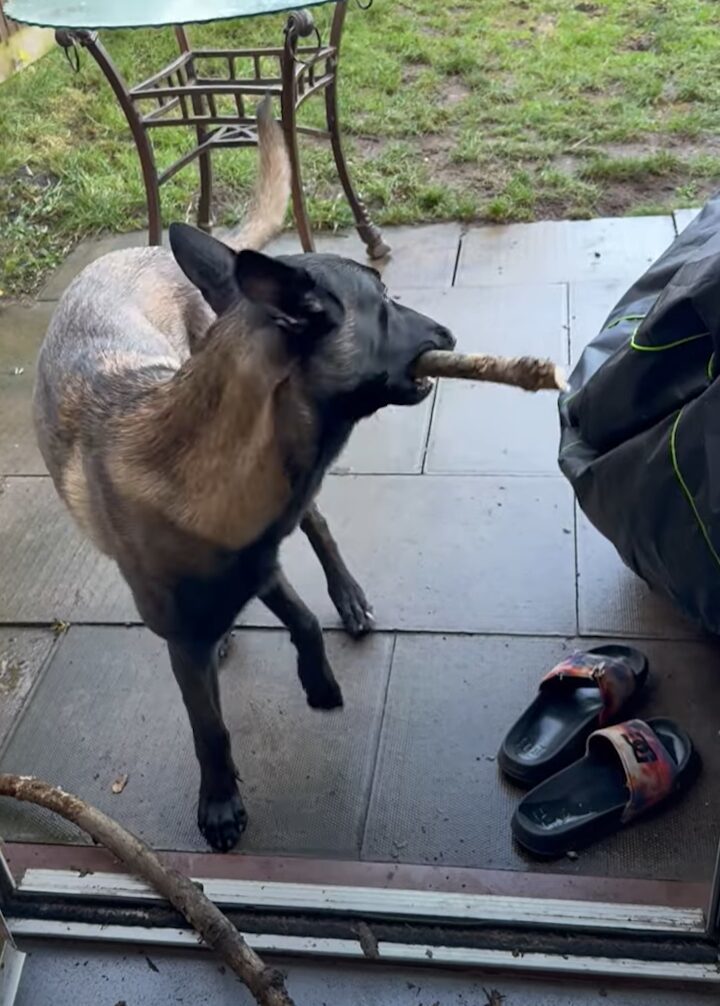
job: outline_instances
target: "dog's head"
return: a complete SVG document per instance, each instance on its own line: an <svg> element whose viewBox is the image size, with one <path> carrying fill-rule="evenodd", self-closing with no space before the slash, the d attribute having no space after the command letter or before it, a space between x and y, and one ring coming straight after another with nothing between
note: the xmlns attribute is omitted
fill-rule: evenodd
<svg viewBox="0 0 720 1006"><path fill-rule="evenodd" d="M391 299L377 272L356 262L333 255L309 254L274 258L252 251L234 252L224 244L186 225L171 225L170 242L177 263L220 318L243 303L252 307L253 316L259 330L270 326L280 333L289 354L297 359L309 394L317 401L333 406L354 421L388 404L409 405L419 403L431 391L431 382L412 377L413 362L424 352L431 349L448 350L454 346L454 339L448 330L431 319Z"/></svg>

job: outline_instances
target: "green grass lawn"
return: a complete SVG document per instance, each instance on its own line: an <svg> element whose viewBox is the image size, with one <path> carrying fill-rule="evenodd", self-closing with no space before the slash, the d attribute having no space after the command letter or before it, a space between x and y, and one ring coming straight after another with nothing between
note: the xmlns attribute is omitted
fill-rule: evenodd
<svg viewBox="0 0 720 1006"><path fill-rule="evenodd" d="M657 212L702 201L720 176L720 5L714 0L451 0L376 0L367 12L351 4L344 40L341 89L344 130L356 181L378 222L389 224L451 219L501 221ZM90 57L83 53L78 75L57 50L0 86L0 288L6 297L30 292L78 239L97 232L130 230L145 225L144 198L137 160L121 113ZM334 228L351 223L325 144L304 143L305 183L315 225ZM134 82L176 53L171 31L105 33L104 40L123 73ZM253 151L215 155L218 222L237 220L254 173ZM193 28L193 43L209 45L277 44L282 36L282 16ZM165 219L186 219L196 193L196 168L191 165L162 190ZM179 155L189 137L161 129L155 133L160 165ZM309 121L320 122L322 100L306 105ZM318 7L315 17L325 34L330 12Z"/></svg>

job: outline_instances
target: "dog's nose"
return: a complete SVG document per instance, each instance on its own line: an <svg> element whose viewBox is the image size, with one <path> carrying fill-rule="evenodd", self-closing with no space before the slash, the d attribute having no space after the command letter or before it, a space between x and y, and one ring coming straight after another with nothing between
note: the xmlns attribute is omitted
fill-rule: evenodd
<svg viewBox="0 0 720 1006"><path fill-rule="evenodd" d="M441 349L453 350L456 344L456 338L446 327L439 325L436 328L435 334Z"/></svg>

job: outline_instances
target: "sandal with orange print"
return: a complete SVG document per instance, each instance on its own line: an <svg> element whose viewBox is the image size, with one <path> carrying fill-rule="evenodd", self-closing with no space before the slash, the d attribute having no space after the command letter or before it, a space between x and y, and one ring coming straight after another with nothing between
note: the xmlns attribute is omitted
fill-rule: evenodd
<svg viewBox="0 0 720 1006"><path fill-rule="evenodd" d="M700 759L689 737L678 725L667 719L656 718L648 721L632 720L594 732L589 738L585 756L538 786L524 797L513 816L512 831L519 844L532 853L544 857L556 857L585 846L631 823L640 816L676 798L690 788L700 770Z"/></svg>
<svg viewBox="0 0 720 1006"><path fill-rule="evenodd" d="M554 668L541 681L538 695L509 731L498 754L498 763L503 772L516 782L528 786L535 785L578 759L583 753L588 736L595 730L627 717L632 704L645 684L648 676L648 661L644 654L632 647L611 644L572 654Z"/></svg>

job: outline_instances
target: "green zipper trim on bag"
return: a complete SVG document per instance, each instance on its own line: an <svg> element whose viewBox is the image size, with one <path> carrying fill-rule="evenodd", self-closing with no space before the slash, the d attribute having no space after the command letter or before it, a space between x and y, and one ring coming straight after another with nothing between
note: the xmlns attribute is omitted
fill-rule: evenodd
<svg viewBox="0 0 720 1006"><path fill-rule="evenodd" d="M684 410L680 409L671 429L669 445L672 464L675 475L692 510L699 528L711 554L716 563L720 568L720 558L712 542L708 531L703 521L693 497L681 473L678 462L676 446L676 435L679 422Z"/></svg>
<svg viewBox="0 0 720 1006"><path fill-rule="evenodd" d="M630 344L633 349L646 352L657 352L671 349L694 342L700 339L707 338L711 335L709 332L702 333L691 336L663 345L643 345L636 342L635 339L640 326L638 326L633 333L630 340Z"/></svg>

